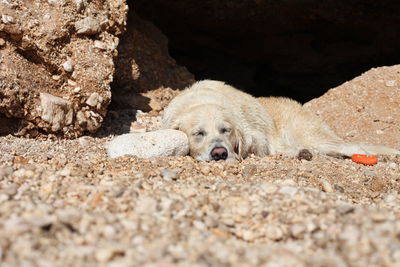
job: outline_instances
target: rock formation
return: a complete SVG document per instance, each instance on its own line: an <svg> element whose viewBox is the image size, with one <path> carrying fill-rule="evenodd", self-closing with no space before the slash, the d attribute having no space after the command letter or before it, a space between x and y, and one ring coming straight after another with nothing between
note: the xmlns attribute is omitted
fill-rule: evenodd
<svg viewBox="0 0 400 267"><path fill-rule="evenodd" d="M124 0L102 2L81 0L67 1L62 0L16 1L0 1L1 16L0 21L0 113L10 118L15 118L22 121L22 126L19 135L35 136L41 131L68 137L76 137L87 131L94 132L100 127L111 99L111 93L110 84L113 78L114 70L113 58L117 55L118 36L125 29L128 7Z"/></svg>

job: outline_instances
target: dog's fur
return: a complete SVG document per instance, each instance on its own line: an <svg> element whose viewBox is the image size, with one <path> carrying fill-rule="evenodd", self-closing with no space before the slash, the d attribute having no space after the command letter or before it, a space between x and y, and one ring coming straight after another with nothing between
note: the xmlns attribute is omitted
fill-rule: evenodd
<svg viewBox="0 0 400 267"><path fill-rule="evenodd" d="M212 160L211 152L216 147L224 147L227 152L227 159L241 159L252 153L258 156L263 156L271 154L285 154L296 157L301 149L307 149L313 154L321 154L333 156L350 156L354 154L400 154L400 151L384 146L345 142L332 131L329 126L313 113L294 100L281 97L255 98L220 81L205 80L196 83L172 100L164 112L163 123L164 128L179 129L188 135L191 156L199 160Z"/></svg>

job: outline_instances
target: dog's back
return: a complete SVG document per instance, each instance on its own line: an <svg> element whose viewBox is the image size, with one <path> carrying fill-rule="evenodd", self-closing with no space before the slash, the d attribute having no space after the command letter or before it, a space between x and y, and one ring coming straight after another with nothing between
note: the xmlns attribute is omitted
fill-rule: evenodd
<svg viewBox="0 0 400 267"><path fill-rule="evenodd" d="M277 148L277 152L294 156L302 149L307 149L316 154L322 154L334 156L342 156L340 155L350 156L353 154L400 154L398 150L384 146L350 142L346 142L342 139L319 117L311 111L305 108L299 103L291 99L280 97L264 97L258 99L264 106L273 119L278 133L281 139L281 147Z"/></svg>

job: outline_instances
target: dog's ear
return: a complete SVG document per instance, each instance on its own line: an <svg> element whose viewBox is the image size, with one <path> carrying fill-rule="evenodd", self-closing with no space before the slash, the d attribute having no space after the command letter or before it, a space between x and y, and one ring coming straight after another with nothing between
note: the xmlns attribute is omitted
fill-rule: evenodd
<svg viewBox="0 0 400 267"><path fill-rule="evenodd" d="M233 135L234 139L233 143L234 151L238 156L238 159L241 160L245 157L247 152L246 151L244 137L242 131L238 128L235 127L233 130Z"/></svg>
<svg viewBox="0 0 400 267"><path fill-rule="evenodd" d="M178 121L174 121L171 125L171 127L169 128L176 130L180 130L180 122Z"/></svg>
<svg viewBox="0 0 400 267"><path fill-rule="evenodd" d="M180 128L180 121L175 119L164 117L162 120L162 125L164 129L170 129L179 130Z"/></svg>

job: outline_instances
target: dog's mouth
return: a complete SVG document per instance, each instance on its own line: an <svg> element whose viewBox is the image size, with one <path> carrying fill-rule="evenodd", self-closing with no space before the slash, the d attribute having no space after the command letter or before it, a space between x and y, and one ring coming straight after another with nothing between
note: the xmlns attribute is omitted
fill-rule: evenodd
<svg viewBox="0 0 400 267"><path fill-rule="evenodd" d="M210 158L213 160L226 160L228 157L228 149L226 147L222 146L218 145L220 146L216 146L211 150L210 154Z"/></svg>

